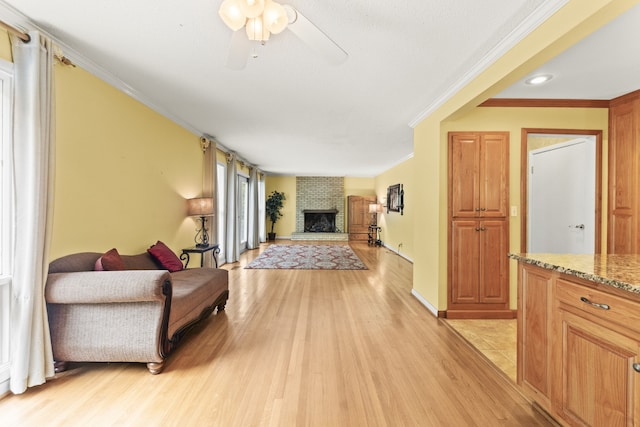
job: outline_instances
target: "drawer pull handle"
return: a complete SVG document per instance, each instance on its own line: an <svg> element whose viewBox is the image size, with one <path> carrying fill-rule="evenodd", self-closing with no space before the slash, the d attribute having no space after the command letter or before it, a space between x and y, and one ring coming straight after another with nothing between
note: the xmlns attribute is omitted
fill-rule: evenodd
<svg viewBox="0 0 640 427"><path fill-rule="evenodd" d="M638 372L640 372L640 363L635 363L632 365L634 370Z"/></svg>
<svg viewBox="0 0 640 427"><path fill-rule="evenodd" d="M585 303L604 310L609 310L610 308L610 306L606 304L603 304L592 302L587 298L585 297L581 297L580 300Z"/></svg>

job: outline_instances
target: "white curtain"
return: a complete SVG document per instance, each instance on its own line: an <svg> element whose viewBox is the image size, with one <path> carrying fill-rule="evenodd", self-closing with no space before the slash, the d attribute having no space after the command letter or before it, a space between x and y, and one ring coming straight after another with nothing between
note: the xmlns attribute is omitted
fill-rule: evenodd
<svg viewBox="0 0 640 427"><path fill-rule="evenodd" d="M30 32L31 42L25 43L16 37L12 37L15 77L13 151L14 155L15 221L14 268L12 286L10 338L11 357L10 376L10 388L13 393L22 393L29 387L41 384L54 375L52 350L44 294L48 265L48 253L52 221L54 163L55 159L53 96L53 67L52 42L36 32Z"/></svg>
<svg viewBox="0 0 640 427"><path fill-rule="evenodd" d="M259 225L259 188L258 171L256 167L251 167L250 172L248 188L249 195L248 212L248 230L247 249L253 249L258 248L260 244Z"/></svg>
<svg viewBox="0 0 640 427"><path fill-rule="evenodd" d="M265 182L265 178L264 173L258 171L258 207L259 241L262 242L266 242L266 219Z"/></svg>
<svg viewBox="0 0 640 427"><path fill-rule="evenodd" d="M227 186L226 209L226 245L225 250L227 263L232 263L238 261L240 257L239 232L239 228L237 214L237 189L238 185L236 156L233 152L227 155Z"/></svg>

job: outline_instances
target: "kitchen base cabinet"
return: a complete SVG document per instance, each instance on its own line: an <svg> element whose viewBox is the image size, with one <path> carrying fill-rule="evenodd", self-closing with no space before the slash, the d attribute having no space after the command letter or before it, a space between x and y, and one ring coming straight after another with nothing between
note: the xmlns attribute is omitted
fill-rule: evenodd
<svg viewBox="0 0 640 427"><path fill-rule="evenodd" d="M518 297L518 384L523 392L562 424L572 426L640 426L640 301L604 291L596 283L566 274L519 262Z"/></svg>

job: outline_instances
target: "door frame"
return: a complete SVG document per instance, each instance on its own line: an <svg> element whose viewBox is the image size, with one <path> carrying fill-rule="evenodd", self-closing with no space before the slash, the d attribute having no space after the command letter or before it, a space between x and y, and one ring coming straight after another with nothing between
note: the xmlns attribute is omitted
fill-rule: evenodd
<svg viewBox="0 0 640 427"><path fill-rule="evenodd" d="M587 135L595 137L595 222L594 251L596 254L601 253L602 207L602 130L559 129L539 128L521 128L521 134L520 195L520 209L521 213L520 226L520 236L521 238L520 253L526 253L528 233L527 223L528 203L528 140L529 134L553 134L583 136Z"/></svg>

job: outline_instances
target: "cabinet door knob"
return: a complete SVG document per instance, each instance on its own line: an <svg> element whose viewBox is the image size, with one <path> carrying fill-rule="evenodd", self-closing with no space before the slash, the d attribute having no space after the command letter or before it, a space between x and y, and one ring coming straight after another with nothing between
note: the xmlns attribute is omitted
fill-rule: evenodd
<svg viewBox="0 0 640 427"><path fill-rule="evenodd" d="M475 231L480 231L481 229L477 227L476 226Z"/></svg>
<svg viewBox="0 0 640 427"><path fill-rule="evenodd" d="M640 363L635 363L632 365L634 370L638 372L640 372Z"/></svg>
<svg viewBox="0 0 640 427"><path fill-rule="evenodd" d="M486 211L486 208L482 208L479 210L483 211Z"/></svg>
<svg viewBox="0 0 640 427"><path fill-rule="evenodd" d="M591 301L587 298L585 297L581 297L580 300L585 303L604 310L609 310L610 308L610 306L606 304L596 303Z"/></svg>
<svg viewBox="0 0 640 427"><path fill-rule="evenodd" d="M480 210L480 208L475 208L475 211L479 212Z"/></svg>

